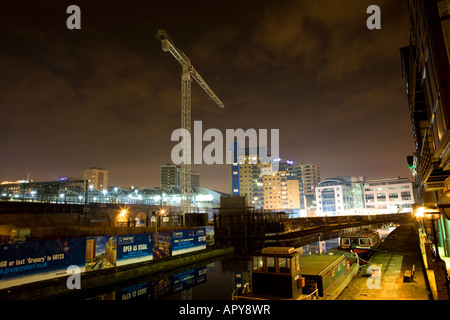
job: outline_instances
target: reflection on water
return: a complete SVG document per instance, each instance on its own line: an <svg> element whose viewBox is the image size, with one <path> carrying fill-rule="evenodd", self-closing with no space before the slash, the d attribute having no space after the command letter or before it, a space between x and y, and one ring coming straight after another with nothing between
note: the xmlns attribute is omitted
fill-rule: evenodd
<svg viewBox="0 0 450 320"><path fill-rule="evenodd" d="M133 300L137 299L150 300L230 300L232 292L237 288L251 281L250 262L250 254L268 246L286 246L303 249L303 254L316 254L338 249L340 237L347 233L359 230L359 228L350 228L326 233L320 233L292 239L273 241L259 241L226 243L235 247L235 253L233 257L215 261L198 266L183 269L172 272L153 275L144 279L137 279L129 283L116 287L103 288L84 297L85 299L106 300ZM385 238L395 227L383 226L374 230L379 232L381 239Z"/></svg>

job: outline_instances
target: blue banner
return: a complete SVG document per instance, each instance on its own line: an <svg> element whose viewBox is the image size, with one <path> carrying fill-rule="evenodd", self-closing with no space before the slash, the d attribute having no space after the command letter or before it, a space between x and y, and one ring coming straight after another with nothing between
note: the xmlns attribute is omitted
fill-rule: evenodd
<svg viewBox="0 0 450 320"><path fill-rule="evenodd" d="M153 255L152 234L137 234L135 235L117 236L118 241L117 254L117 266L125 265L127 264L148 261L153 259Z"/></svg>
<svg viewBox="0 0 450 320"><path fill-rule="evenodd" d="M67 269L70 265L76 265L84 272L86 247L86 241L84 238L76 239L66 239L50 240L34 241L19 243L0 244L0 288L5 288L14 285L18 285L30 282L50 279L61 276L68 276Z"/></svg>
<svg viewBox="0 0 450 320"><path fill-rule="evenodd" d="M80 272L85 272L98 270L156 259L161 259L206 248L206 232L204 228L186 230L128 235L99 236L84 238L63 239L32 241L17 243L0 244L0 289L32 282L50 279L62 276L68 276L67 268L73 265L79 268Z"/></svg>
<svg viewBox="0 0 450 320"><path fill-rule="evenodd" d="M204 228L197 229L192 229L173 231L172 234L172 255L176 255L204 249L206 248L206 232Z"/></svg>

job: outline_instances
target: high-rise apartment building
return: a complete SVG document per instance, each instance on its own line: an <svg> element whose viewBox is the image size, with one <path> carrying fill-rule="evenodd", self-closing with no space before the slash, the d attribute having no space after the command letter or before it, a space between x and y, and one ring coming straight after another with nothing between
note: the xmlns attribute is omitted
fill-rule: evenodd
<svg viewBox="0 0 450 320"><path fill-rule="evenodd" d="M172 164L167 164L165 165L161 165L160 168L160 186L161 190L166 191L167 191L173 186L180 186L181 173L181 169L177 166Z"/></svg>
<svg viewBox="0 0 450 320"><path fill-rule="evenodd" d="M84 179L89 181L88 182L89 186L96 190L102 190L107 189L108 185L108 171L104 169L95 167L92 167L84 171Z"/></svg>
<svg viewBox="0 0 450 320"><path fill-rule="evenodd" d="M267 174L263 176L264 202L264 209L284 211L289 210L296 211L300 209L300 199L299 182L293 174L287 171L278 171L271 174Z"/></svg>
<svg viewBox="0 0 450 320"><path fill-rule="evenodd" d="M297 213L300 209L300 194L299 183L295 174L288 169L292 166L292 161L286 161L280 158L272 161L277 162L278 166L277 170L273 170L272 163L265 164L260 161L258 147L254 150L246 148L240 157L236 155L231 166L231 182L232 187L231 194L234 196L246 196L247 200L247 205L260 209Z"/></svg>
<svg viewBox="0 0 450 320"><path fill-rule="evenodd" d="M196 187L200 187L200 173L196 172L191 172L191 186L192 188Z"/></svg>
<svg viewBox="0 0 450 320"><path fill-rule="evenodd" d="M168 191L172 187L181 187L181 169L179 166L172 164L160 165L160 188L164 191ZM200 174L195 172L191 172L191 187L200 187Z"/></svg>
<svg viewBox="0 0 450 320"><path fill-rule="evenodd" d="M303 191L303 195L311 196L309 195L315 196L315 189L320 181L320 173L319 166L312 164L299 164L297 165L293 165L291 169L292 172L295 173Z"/></svg>

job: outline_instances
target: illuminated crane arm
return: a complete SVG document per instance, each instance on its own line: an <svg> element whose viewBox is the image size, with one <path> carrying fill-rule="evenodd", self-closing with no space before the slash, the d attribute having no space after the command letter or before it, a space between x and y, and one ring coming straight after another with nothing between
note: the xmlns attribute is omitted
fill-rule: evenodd
<svg viewBox="0 0 450 320"><path fill-rule="evenodd" d="M222 102L210 88L203 79L195 70L193 67L189 70L189 71L191 75L196 81L204 90L211 98L220 108L224 108L224 104Z"/></svg>
<svg viewBox="0 0 450 320"><path fill-rule="evenodd" d="M197 72L191 64L189 59L187 57L182 51L175 47L168 34L163 30L159 28L157 35L157 39L161 42L162 46L162 50L165 52L170 52L180 63L189 73L203 89L220 108L224 108L224 104L222 102L207 84L201 76Z"/></svg>
<svg viewBox="0 0 450 320"><path fill-rule="evenodd" d="M162 50L165 52L169 52L179 61L181 65L187 67L191 66L191 65L190 61L184 53L173 45L173 43L167 33L163 30L159 29L156 38L161 42L162 46Z"/></svg>
<svg viewBox="0 0 450 320"><path fill-rule="evenodd" d="M187 56L180 50L174 46L173 42L164 30L159 29L156 36L161 43L163 52L170 52L182 66L182 73L181 78L182 82L181 91L181 128L190 134L191 130L191 78L194 78L196 81L219 107L224 108L223 104L202 78L195 70ZM180 180L181 191L180 210L183 215L191 212L191 149L190 135L188 135L182 140L183 160L181 164L181 182Z"/></svg>

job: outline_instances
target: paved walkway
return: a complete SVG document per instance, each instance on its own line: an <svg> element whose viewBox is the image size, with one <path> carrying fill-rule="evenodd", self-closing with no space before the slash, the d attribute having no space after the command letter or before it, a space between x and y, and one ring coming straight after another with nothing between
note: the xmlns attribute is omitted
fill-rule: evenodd
<svg viewBox="0 0 450 320"><path fill-rule="evenodd" d="M428 289L424 272L422 265L421 256L417 234L410 225L402 225L394 230L385 240L374 255L369 259L371 264L381 265L381 276L378 284L367 276L365 270L368 265L366 265L354 280L349 285L338 298L338 300L431 300L432 296L430 290ZM411 269L414 264L415 268L415 274L412 282L404 282L404 277L405 271Z"/></svg>

